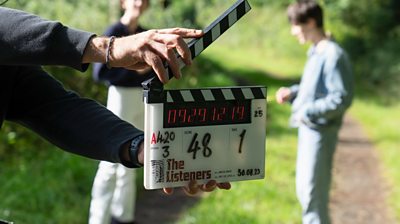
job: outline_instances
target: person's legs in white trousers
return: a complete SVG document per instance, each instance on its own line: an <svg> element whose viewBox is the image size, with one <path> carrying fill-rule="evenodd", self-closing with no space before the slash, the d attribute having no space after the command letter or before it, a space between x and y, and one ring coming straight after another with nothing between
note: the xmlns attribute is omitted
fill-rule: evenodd
<svg viewBox="0 0 400 224"><path fill-rule="evenodd" d="M122 222L130 222L134 221L134 217L136 196L135 170L127 168L122 165L101 161L98 168L94 181L92 189L92 197L90 207L89 224L110 224L112 216ZM110 86L108 91L107 108L124 120L132 124L136 127L143 130L144 124L144 107L142 99L143 95L142 88L134 88Z"/></svg>

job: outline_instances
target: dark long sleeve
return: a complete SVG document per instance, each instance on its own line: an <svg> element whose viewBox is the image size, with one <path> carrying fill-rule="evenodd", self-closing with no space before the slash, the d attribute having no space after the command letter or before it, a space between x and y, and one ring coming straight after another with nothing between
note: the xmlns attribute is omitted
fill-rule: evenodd
<svg viewBox="0 0 400 224"><path fill-rule="evenodd" d="M9 81L7 88L8 99L6 119L19 123L33 130L52 143L67 151L87 157L99 160L103 160L113 162L120 162L120 151L123 144L144 133L128 123L120 119L115 115L104 107L92 100L80 97L74 92L65 90L60 83L47 74L40 67L22 66L18 67L10 66L1 70L2 72L15 74L11 77L13 81ZM1 75L0 80L3 80Z"/></svg>
<svg viewBox="0 0 400 224"><path fill-rule="evenodd" d="M5 65L62 65L71 67L82 71L86 69L88 65L81 63L84 51L87 44L90 39L95 34L87 32L69 28L58 22L45 20L35 15L21 11L2 7L0 7L0 64Z"/></svg>

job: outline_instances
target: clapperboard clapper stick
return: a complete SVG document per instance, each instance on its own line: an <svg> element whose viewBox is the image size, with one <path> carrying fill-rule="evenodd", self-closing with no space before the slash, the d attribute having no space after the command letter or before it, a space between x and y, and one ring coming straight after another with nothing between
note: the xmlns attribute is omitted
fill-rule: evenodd
<svg viewBox="0 0 400 224"><path fill-rule="evenodd" d="M204 29L204 35L200 38L192 39L188 44L191 54L192 60L196 57L205 49L210 45L220 36L227 30L237 21L247 13L251 8L247 0L238 0L238 1L217 18L217 19ZM153 70L153 77L147 80L142 83L144 90L148 90L161 92L163 89L163 84L159 80L157 76ZM171 69L167 63L165 63L165 69L166 68L169 79L173 77ZM185 64L179 55L177 55L178 62L181 70L185 65Z"/></svg>

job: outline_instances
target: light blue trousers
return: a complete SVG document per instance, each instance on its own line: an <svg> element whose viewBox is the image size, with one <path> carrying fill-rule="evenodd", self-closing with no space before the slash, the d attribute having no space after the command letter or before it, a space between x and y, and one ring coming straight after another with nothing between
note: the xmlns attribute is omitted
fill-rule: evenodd
<svg viewBox="0 0 400 224"><path fill-rule="evenodd" d="M328 130L316 130L308 128L307 126L301 125L298 131L298 149L296 169L296 193L302 207L303 213L303 224L330 224L330 219L328 210L329 196L333 158L338 137L338 132L339 128L332 128Z"/></svg>

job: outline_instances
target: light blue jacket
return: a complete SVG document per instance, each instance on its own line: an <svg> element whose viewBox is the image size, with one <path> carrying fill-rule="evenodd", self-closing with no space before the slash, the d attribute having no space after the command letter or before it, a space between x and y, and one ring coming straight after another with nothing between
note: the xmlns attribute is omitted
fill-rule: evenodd
<svg viewBox="0 0 400 224"><path fill-rule="evenodd" d="M297 127L302 123L313 129L339 128L342 122L343 116L346 110L351 104L353 96L353 75L349 59L345 51L336 43L330 40L323 40L309 49L308 53L308 57L301 80L300 84L291 86L292 93L291 97L292 107L292 115L290 121L291 126Z"/></svg>

